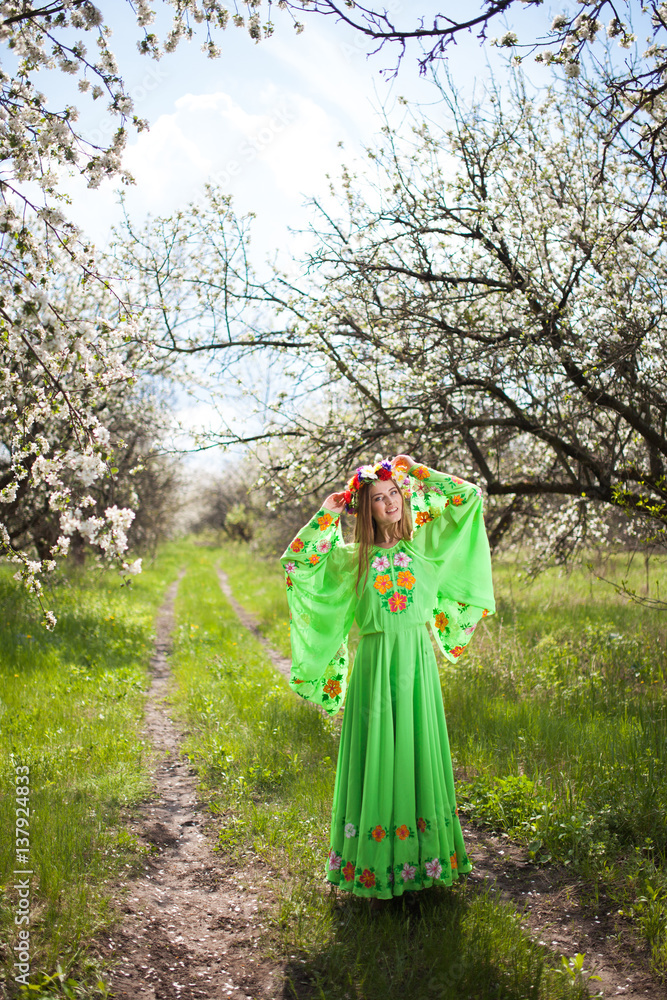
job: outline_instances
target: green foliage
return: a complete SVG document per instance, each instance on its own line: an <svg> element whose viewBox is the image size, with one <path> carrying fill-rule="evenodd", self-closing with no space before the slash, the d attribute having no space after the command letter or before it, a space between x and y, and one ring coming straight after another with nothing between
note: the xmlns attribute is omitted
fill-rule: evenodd
<svg viewBox="0 0 667 1000"><path fill-rule="evenodd" d="M570 863L604 889L613 902L634 922L648 943L656 973L667 976L667 699L664 683L667 672L667 622L657 613L629 604L582 572L564 577L553 571L532 582L529 589L516 590L516 568L509 564L495 569L501 598L496 623L491 622L462 662L443 672L452 749L460 772L468 778L459 788L459 804L475 818L528 845L536 860ZM664 565L654 558L657 574L664 574ZM456 698L446 696L455 683Z"/></svg>

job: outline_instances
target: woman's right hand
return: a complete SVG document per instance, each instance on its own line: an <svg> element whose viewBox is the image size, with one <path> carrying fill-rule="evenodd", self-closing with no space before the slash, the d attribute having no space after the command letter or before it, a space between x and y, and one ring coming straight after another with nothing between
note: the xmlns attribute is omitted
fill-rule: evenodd
<svg viewBox="0 0 667 1000"><path fill-rule="evenodd" d="M323 508L335 513L342 513L345 509L345 492L337 492L331 494L323 501L322 506Z"/></svg>

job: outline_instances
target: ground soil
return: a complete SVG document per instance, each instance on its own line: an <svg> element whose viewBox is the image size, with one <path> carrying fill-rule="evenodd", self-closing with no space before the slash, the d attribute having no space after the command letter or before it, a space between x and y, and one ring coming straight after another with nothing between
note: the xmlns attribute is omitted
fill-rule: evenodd
<svg viewBox="0 0 667 1000"><path fill-rule="evenodd" d="M489 885L523 914L523 925L535 939L554 950L554 966L560 966L559 954L571 958L578 953L585 954L584 969L599 976L599 980L591 980L589 988L593 996L598 992L605 997L623 997L665 1000L667 991L649 972L647 955L638 941L633 945L632 929L614 912L604 894L595 895L591 885L579 879L565 867L553 864L541 865L530 859L527 849L513 843L506 837L465 823L465 817L461 813L466 847L475 867L468 878L473 887L483 888Z"/></svg>
<svg viewBox="0 0 667 1000"><path fill-rule="evenodd" d="M177 582L169 590L157 620L151 684L146 707L145 734L155 750L154 793L131 823L138 838L152 850L141 870L117 887L116 896L123 915L117 927L94 944L101 955L113 960L110 985L116 1000L168 1000L179 998L276 1000L285 996L284 977L287 966L262 956L261 940L271 895L267 888L273 876L257 857L241 871L215 852L214 820L197 799L197 776L180 750L182 735L166 701L170 679L168 657ZM586 954L586 968L601 977L591 985L591 994L665 1000L667 992L647 971L647 960L640 948L628 946L627 927L619 944L619 917L612 914L603 897L594 902L589 886L577 880L567 869L532 862L526 851L502 836L468 825L463 817L467 848L476 866L469 878L473 887L491 887L523 912L525 929L554 950L554 965L559 965L560 955ZM224 573L219 572L221 587L241 620L265 646L279 671L289 673L289 662L267 644L251 615L234 600ZM304 999L312 994L304 983Z"/></svg>

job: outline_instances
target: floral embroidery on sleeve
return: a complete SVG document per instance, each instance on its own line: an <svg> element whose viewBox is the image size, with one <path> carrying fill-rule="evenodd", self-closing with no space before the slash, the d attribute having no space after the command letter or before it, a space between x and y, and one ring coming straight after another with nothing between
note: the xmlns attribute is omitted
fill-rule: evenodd
<svg viewBox="0 0 667 1000"><path fill-rule="evenodd" d="M410 470L410 474L415 477L422 481L426 479L430 478L430 473L429 469L425 466L421 465L422 466L416 466Z"/></svg>

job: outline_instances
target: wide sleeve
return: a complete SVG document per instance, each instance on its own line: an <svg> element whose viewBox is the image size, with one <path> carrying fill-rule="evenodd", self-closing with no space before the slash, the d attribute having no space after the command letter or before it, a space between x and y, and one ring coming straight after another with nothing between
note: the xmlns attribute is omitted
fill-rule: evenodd
<svg viewBox="0 0 667 1000"><path fill-rule="evenodd" d="M438 472L425 466L414 466L409 473L409 489L415 533L415 545L433 565L437 582L437 595L431 618L432 629L439 647L449 660L455 661L472 637L478 623L482 618L495 612L489 545L484 523L482 494L478 487L455 476Z"/></svg>
<svg viewBox="0 0 667 1000"><path fill-rule="evenodd" d="M340 710L345 694L349 666L347 639L354 617L357 600L355 589L356 578L352 546L345 546L338 516L322 508L289 545L281 560L286 576L287 596L290 613L290 631L292 654L290 685L300 696L321 706L332 716Z"/></svg>

